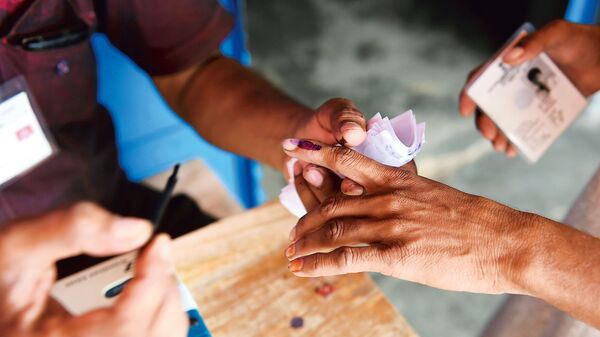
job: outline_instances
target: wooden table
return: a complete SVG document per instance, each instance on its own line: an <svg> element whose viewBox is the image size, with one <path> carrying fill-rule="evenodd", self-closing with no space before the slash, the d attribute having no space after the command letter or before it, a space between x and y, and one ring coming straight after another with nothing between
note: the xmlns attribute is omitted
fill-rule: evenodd
<svg viewBox="0 0 600 337"><path fill-rule="evenodd" d="M194 296L207 325L215 337L226 336L262 337L269 336L331 336L358 337L375 336L416 337L415 333L366 274L357 274L313 279L296 277L287 270L287 260L284 255L289 230L297 221L278 203L272 202L259 208L227 218L207 227L177 239L175 243L175 252L178 274ZM315 289L325 283L333 284L334 292L326 297L316 294ZM293 317L303 317L303 327L295 329L289 325Z"/></svg>

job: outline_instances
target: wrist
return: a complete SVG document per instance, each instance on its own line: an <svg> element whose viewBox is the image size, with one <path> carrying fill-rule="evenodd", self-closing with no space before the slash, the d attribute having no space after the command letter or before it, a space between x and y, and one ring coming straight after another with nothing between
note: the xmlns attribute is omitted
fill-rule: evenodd
<svg viewBox="0 0 600 337"><path fill-rule="evenodd" d="M502 281L502 292L517 294L529 295L531 280L535 278L532 274L534 274L536 260L539 256L539 241L543 237L542 230L543 226L539 224L540 217L534 214L519 211L510 209L510 214L506 217L509 222L505 222L505 226L511 227L515 228L509 232L513 235L509 235L506 241L505 250L506 254L499 254L497 264L500 267L498 272Z"/></svg>
<svg viewBox="0 0 600 337"><path fill-rule="evenodd" d="M510 262L505 267L503 274L507 282L507 292L540 298L544 298L543 293L549 291L550 285L548 281L553 269L564 257L557 256L566 252L566 248L570 245L569 233L574 230L564 225L535 214L520 212L520 224L524 228L514 247Z"/></svg>

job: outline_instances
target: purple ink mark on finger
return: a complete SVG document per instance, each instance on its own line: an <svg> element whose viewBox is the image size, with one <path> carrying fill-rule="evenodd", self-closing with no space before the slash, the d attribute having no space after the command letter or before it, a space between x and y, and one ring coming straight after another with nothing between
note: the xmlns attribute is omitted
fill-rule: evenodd
<svg viewBox="0 0 600 337"><path fill-rule="evenodd" d="M322 148L321 145L316 144L306 140L300 140L297 146L302 149L306 150L317 151L321 149Z"/></svg>

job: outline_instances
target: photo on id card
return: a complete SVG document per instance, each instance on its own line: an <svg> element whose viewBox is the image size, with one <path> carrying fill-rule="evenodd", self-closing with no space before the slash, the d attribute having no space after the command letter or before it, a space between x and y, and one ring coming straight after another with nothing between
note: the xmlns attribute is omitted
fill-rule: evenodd
<svg viewBox="0 0 600 337"><path fill-rule="evenodd" d="M58 148L46 126L40 110L33 97L23 76L17 76L0 85L0 190L20 177L26 174L56 153Z"/></svg>
<svg viewBox="0 0 600 337"><path fill-rule="evenodd" d="M501 61L507 51L525 37L534 32L533 26L527 23L520 27L507 43L477 72L466 88L466 93L484 113L488 115L527 159L534 164L587 106L588 101L550 58L547 54L543 53L519 66L510 66Z"/></svg>

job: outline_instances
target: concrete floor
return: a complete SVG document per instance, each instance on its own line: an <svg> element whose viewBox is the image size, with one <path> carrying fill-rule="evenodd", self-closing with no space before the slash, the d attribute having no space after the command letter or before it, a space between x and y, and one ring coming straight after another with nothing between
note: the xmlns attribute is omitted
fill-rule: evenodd
<svg viewBox="0 0 600 337"><path fill-rule="evenodd" d="M461 119L457 112L457 97L467 73L489 56L495 46L494 39L482 33L482 29L463 12L444 1L425 3L414 0L351 0L306 1L248 0L248 27L254 66L267 77L304 103L315 107L328 98L340 96L353 99L367 116L379 111L392 116L412 107L419 119L427 122L427 143L417 160L421 173L468 192L483 195L520 209L536 212L555 219L561 219L574 199L600 163L600 110L592 108L582 116L536 165L529 165L523 159L510 160L494 153L489 145L481 139L473 126L473 121ZM476 337L504 297L448 292L406 282L374 275L375 280L422 337ZM275 197L284 182L278 173L266 169L265 186L270 197Z"/></svg>

